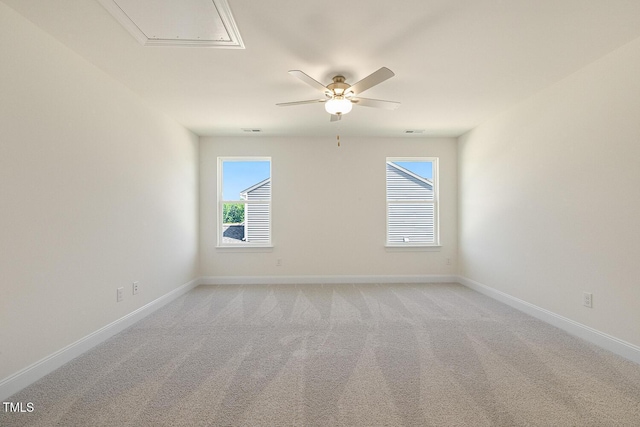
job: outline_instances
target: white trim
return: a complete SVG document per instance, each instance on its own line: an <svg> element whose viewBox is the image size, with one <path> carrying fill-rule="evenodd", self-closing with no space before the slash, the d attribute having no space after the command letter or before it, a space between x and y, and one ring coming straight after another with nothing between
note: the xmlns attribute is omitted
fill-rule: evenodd
<svg viewBox="0 0 640 427"><path fill-rule="evenodd" d="M148 315L193 289L200 284L200 278L196 278L130 313L40 360L0 381L0 400L4 400L80 355L84 353L118 333L131 326Z"/></svg>
<svg viewBox="0 0 640 427"><path fill-rule="evenodd" d="M337 275L333 276L311 275L305 275L301 276L210 276L201 278L201 285L241 285L246 284L251 285L262 284L357 284L426 283L457 283L457 276L453 275Z"/></svg>
<svg viewBox="0 0 640 427"><path fill-rule="evenodd" d="M561 329L569 333L592 343L602 348L634 362L640 364L640 347L560 315L480 283L462 276L459 276L457 281L461 284L545 322Z"/></svg>
<svg viewBox="0 0 640 427"><path fill-rule="evenodd" d="M240 253L261 252L272 252L275 246L271 245L254 244L246 243L238 243L236 244L229 244L222 246L216 246L215 249L217 250L221 250L225 252L236 252Z"/></svg>
<svg viewBox="0 0 640 427"><path fill-rule="evenodd" d="M257 184L248 188L252 188L268 181L270 181L273 189L272 174L272 156L219 156L217 159L217 170L216 221L217 237L216 248L220 248L231 247L235 248L240 247L272 247L272 197L267 200L256 200L252 201L244 200L227 200L223 199L223 166L224 162L269 162L269 177ZM269 205L269 238L268 242L262 243L254 243L248 242L227 244L223 243L223 207L225 203L236 203L245 205L249 203L264 204Z"/></svg>
<svg viewBox="0 0 640 427"><path fill-rule="evenodd" d="M388 244L383 247L385 247L385 251L390 252L399 251L397 252L424 251L440 251L443 245L430 245L404 244L406 245L398 244Z"/></svg>
<svg viewBox="0 0 640 427"><path fill-rule="evenodd" d="M0 400L4 400L68 362L130 326L199 285L283 284L350 284L423 283L459 283L525 313L632 361L640 365L640 347L577 322L462 276L448 275L337 275L333 276L306 275L302 276L212 276L196 278L121 318L111 323L0 381Z"/></svg>
<svg viewBox="0 0 640 427"><path fill-rule="evenodd" d="M432 204L434 208L434 242L424 245L406 245L409 246L427 246L429 247L440 246L439 213L439 157L386 157L386 163L398 170L409 174L431 185L433 192L433 200L411 199L410 204ZM432 180L423 178L407 170L394 162L430 162L432 165ZM406 202L402 200L389 200L387 176L385 168L385 193L386 228L385 247L394 247L403 246L405 245L394 244L389 242L389 206L392 204L402 204Z"/></svg>

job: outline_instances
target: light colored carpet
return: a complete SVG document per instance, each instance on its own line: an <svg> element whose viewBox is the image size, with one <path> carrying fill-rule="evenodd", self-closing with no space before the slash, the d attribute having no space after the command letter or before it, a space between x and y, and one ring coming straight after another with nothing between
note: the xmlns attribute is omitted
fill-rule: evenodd
<svg viewBox="0 0 640 427"><path fill-rule="evenodd" d="M455 283L417 285L351 285L201 286L7 400L34 403L35 412L19 414L0 413L1 426L196 426L200 425L243 426L394 426L399 425L422 426L640 426L640 366L627 361Z"/></svg>

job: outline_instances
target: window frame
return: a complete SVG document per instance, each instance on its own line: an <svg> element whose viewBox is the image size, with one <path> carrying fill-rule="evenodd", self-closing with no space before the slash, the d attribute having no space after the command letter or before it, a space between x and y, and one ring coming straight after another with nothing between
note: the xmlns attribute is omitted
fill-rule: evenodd
<svg viewBox="0 0 640 427"><path fill-rule="evenodd" d="M439 216L439 157L407 156L402 157L386 157L385 164L385 222L386 226L385 247L392 248L435 248L440 247ZM432 170L433 200L423 199L399 199L389 200L388 184L386 170L386 166L388 162L392 163L403 162L431 162L432 166ZM390 242L389 236L389 223L390 205L433 205L434 217L434 222L433 226L434 238L433 242L428 243L424 242Z"/></svg>
<svg viewBox="0 0 640 427"><path fill-rule="evenodd" d="M217 248L230 248L234 249L245 248L272 248L272 191L273 187L272 168L272 158L269 156L219 156L217 159L217 197L216 212ZM269 177L271 188L268 200L252 200L242 199L238 196L238 200L232 199L223 199L223 179L224 171L223 166L224 162L250 162L253 161L269 161ZM268 242L263 242L255 243L243 241L238 243L223 243L224 226L223 221L223 211L225 203L243 204L246 216L246 207L247 203L256 204L268 205L269 212L268 221Z"/></svg>

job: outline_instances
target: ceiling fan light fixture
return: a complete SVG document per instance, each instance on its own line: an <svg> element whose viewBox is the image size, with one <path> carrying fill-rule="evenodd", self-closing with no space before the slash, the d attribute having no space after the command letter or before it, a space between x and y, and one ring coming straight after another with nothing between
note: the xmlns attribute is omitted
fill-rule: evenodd
<svg viewBox="0 0 640 427"><path fill-rule="evenodd" d="M325 109L329 114L337 115L346 114L350 112L353 106L351 101L343 96L336 96L331 99L325 102Z"/></svg>
<svg viewBox="0 0 640 427"><path fill-rule="evenodd" d="M289 74L297 78L325 95L325 99L317 99L275 104L279 106L294 106L304 104L324 103L326 111L331 114L331 122L340 120L342 115L350 112L354 104L370 107L380 108L391 110L397 109L400 103L396 102L364 98L360 97L361 93L373 87L394 76L394 73L386 67L383 67L352 85L347 84L343 75L337 75L332 78L332 82L326 86L299 70L290 70Z"/></svg>

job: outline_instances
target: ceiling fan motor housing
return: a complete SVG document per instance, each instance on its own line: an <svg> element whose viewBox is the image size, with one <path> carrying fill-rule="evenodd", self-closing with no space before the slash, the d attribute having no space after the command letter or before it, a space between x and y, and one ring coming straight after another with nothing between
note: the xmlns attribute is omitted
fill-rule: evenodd
<svg viewBox="0 0 640 427"><path fill-rule="evenodd" d="M331 92L328 96L337 96L342 95L352 86L346 83L345 82L345 77L340 75L336 75L338 76L333 77L333 82L326 86Z"/></svg>

